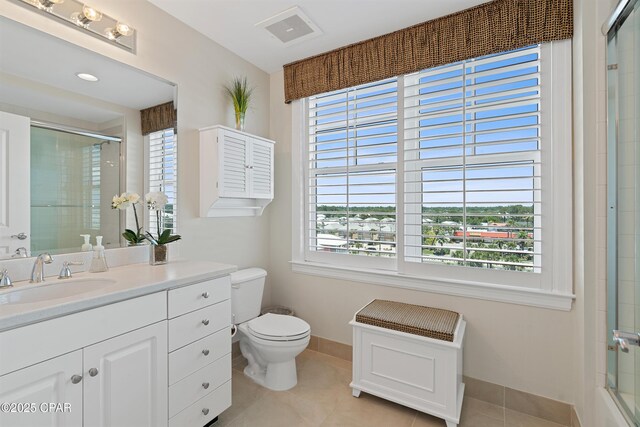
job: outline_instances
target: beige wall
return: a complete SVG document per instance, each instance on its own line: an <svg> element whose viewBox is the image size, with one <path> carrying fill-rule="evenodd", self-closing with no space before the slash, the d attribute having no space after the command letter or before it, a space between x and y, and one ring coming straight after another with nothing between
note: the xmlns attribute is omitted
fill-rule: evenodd
<svg viewBox="0 0 640 427"><path fill-rule="evenodd" d="M434 306L461 312L468 321L464 357L464 371L466 375L568 402L573 402L573 348L570 335L574 324L574 313L450 296L297 274L292 273L288 262L291 258L291 144L300 142L291 139L291 107L284 104L282 71L271 75L271 138L276 140L276 198L272 205L272 216L271 235L279 237L272 240L270 267L273 302L293 307L297 313L311 324L313 334L350 345L352 337L348 322L358 309L374 298L381 298Z"/></svg>
<svg viewBox="0 0 640 427"><path fill-rule="evenodd" d="M226 219L198 218L198 128L215 124L234 125L232 108L225 97L222 86L236 76L246 75L250 83L255 86L253 108L248 111L246 121L247 131L266 137L269 132L269 75L145 1L117 0L95 0L90 4L107 14L124 21L137 29L137 51L134 55L58 22L40 15L34 11L9 1L0 1L0 14L130 65L177 84L178 89L179 185L179 228L182 235L181 252L183 256L194 259L205 259L236 264L240 266L268 266L270 208L259 218L232 218ZM268 288L265 294L265 303L269 300Z"/></svg>

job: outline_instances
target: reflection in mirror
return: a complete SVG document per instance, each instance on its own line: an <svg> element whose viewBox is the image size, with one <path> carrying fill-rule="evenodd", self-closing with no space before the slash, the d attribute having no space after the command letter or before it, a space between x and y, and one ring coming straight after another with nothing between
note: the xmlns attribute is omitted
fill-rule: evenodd
<svg viewBox="0 0 640 427"><path fill-rule="evenodd" d="M105 247L113 247L119 245L120 236L119 225L119 216L112 212L110 206L111 197L120 191L120 154L121 138L58 130L39 124L35 126L32 121L30 166L31 170L31 252L39 253L45 251L52 253L72 252L78 250L79 237L83 234L102 235Z"/></svg>
<svg viewBox="0 0 640 427"><path fill-rule="evenodd" d="M148 183L144 173L145 150L149 138L142 135L140 110L174 101L176 85L6 18L0 17L0 154L0 259L48 252L59 253L80 251L83 241L81 234L89 234L93 244L97 235L105 236L103 242L106 248L125 246L121 234L125 228L134 228L133 211L122 212L110 208L113 195L128 191L143 194ZM76 75L83 72L93 74L98 80L94 82L82 80Z"/></svg>

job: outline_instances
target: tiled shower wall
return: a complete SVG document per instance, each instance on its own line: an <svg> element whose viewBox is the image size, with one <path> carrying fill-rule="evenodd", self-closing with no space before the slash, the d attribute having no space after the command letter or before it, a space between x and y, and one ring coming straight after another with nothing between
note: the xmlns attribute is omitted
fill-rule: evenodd
<svg viewBox="0 0 640 427"><path fill-rule="evenodd" d="M36 254L43 251L60 252L79 251L83 241L79 234L90 234L94 244L96 235L103 235L105 247L119 246L119 213L110 209L111 198L118 192L120 170L119 166L120 144L115 142L93 146L104 141L95 138L37 128L32 128L31 155L31 228L32 250ZM93 190L100 193L97 200L93 195ZM95 210L90 207L96 206Z"/></svg>

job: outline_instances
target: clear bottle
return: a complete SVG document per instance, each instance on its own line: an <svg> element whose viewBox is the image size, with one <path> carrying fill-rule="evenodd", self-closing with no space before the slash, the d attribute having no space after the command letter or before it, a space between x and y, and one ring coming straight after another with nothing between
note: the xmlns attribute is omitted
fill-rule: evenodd
<svg viewBox="0 0 640 427"><path fill-rule="evenodd" d="M95 273L100 272L104 272L108 271L108 266L106 260L105 253L105 249L102 244L102 240L103 236L96 236L96 244L93 248L93 256L90 267L89 271Z"/></svg>
<svg viewBox="0 0 640 427"><path fill-rule="evenodd" d="M90 235L88 234L81 234L80 236L84 238L84 243L81 248L82 251L91 251L93 248L91 244L90 243Z"/></svg>

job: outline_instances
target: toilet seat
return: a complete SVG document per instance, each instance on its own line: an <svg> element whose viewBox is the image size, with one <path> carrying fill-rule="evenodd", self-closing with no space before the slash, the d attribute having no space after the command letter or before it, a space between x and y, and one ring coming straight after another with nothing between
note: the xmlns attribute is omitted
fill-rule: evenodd
<svg viewBox="0 0 640 427"><path fill-rule="evenodd" d="M247 324L247 329L250 335L263 340L272 341L293 341L303 339L309 336L310 332L310 325L303 320L293 316L281 315L269 313L251 320Z"/></svg>

